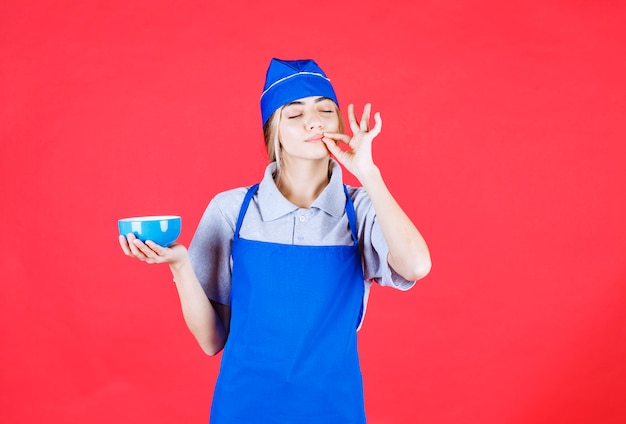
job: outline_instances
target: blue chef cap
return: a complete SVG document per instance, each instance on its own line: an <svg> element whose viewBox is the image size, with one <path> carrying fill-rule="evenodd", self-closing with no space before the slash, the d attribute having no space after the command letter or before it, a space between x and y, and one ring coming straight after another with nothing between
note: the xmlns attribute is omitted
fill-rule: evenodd
<svg viewBox="0 0 626 424"><path fill-rule="evenodd" d="M312 60L296 60L290 61L273 58L267 71L264 89L260 99L263 125L267 122L272 113L282 106L298 99L311 96L323 96L331 99L338 105L336 96L330 81L320 67Z"/></svg>

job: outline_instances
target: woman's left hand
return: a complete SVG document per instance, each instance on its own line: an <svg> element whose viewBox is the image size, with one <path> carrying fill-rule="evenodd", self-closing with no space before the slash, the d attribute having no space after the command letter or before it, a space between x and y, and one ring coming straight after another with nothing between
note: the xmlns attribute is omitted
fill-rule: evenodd
<svg viewBox="0 0 626 424"><path fill-rule="evenodd" d="M382 121L379 111L374 114L375 125L370 130L369 125L371 110L371 103L365 105L361 120L357 122L353 104L348 105L348 117L349 123L353 136L339 133L328 133L324 132L322 140L332 155L350 172L360 181L370 172L377 169L373 161L372 152L372 143L374 138L380 133L382 126ZM345 144L347 148L345 150L340 147L340 143Z"/></svg>

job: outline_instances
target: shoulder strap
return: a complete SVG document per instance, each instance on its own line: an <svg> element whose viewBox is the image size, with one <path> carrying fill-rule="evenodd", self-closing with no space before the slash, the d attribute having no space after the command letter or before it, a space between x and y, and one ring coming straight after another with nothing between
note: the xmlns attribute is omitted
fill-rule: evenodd
<svg viewBox="0 0 626 424"><path fill-rule="evenodd" d="M234 234L234 238L239 238L239 234L242 223L250 202L252 198L258 189L259 184L255 184L249 188L246 194L241 207L238 217L236 227Z"/></svg>
<svg viewBox="0 0 626 424"><path fill-rule="evenodd" d="M346 212L348 216L349 223L355 247L358 244L357 232L356 215L352 199L348 192L346 184L343 184L344 192L346 196Z"/></svg>

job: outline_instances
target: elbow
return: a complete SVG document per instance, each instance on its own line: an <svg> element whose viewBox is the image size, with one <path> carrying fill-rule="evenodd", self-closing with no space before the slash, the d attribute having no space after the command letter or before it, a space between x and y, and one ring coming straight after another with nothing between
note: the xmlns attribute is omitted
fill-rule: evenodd
<svg viewBox="0 0 626 424"><path fill-rule="evenodd" d="M200 344L200 346L205 354L209 356L214 356L221 352L224 346L224 344L211 343L206 343L208 344Z"/></svg>
<svg viewBox="0 0 626 424"><path fill-rule="evenodd" d="M203 337L197 337L196 335L196 340L204 353L209 356L214 356L222 351L226 343L227 335L221 334L217 334L207 335Z"/></svg>
<svg viewBox="0 0 626 424"><path fill-rule="evenodd" d="M420 260L416 261L414 265L404 277L409 281L416 281L422 279L428 275L431 271L432 265L430 258L426 257L427 258L420 258Z"/></svg>
<svg viewBox="0 0 626 424"><path fill-rule="evenodd" d="M194 321L188 321L188 327L202 351L209 356L214 356L221 352L225 345L228 335L228 331L224 329L221 324L214 327L193 325Z"/></svg>
<svg viewBox="0 0 626 424"><path fill-rule="evenodd" d="M421 255L412 256L413 260L409 259L409 257L405 258L405 262L400 262L398 264L390 254L388 262L392 269L403 278L408 281L417 281L427 276L430 272L432 266L429 254Z"/></svg>
<svg viewBox="0 0 626 424"><path fill-rule="evenodd" d="M421 279L425 277L430 273L432 266L430 259L428 259L419 264L419 265L414 271L414 281L420 280Z"/></svg>
<svg viewBox="0 0 626 424"><path fill-rule="evenodd" d="M220 351L221 353L222 348L217 348L209 347L211 348L206 347L202 347L203 352L207 355L210 356L216 356Z"/></svg>

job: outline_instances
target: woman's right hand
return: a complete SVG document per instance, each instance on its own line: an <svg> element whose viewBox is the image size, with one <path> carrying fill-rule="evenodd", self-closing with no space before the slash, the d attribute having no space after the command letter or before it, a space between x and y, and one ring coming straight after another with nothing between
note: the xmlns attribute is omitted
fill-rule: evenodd
<svg viewBox="0 0 626 424"><path fill-rule="evenodd" d="M176 243L168 247L161 246L149 240L144 243L131 233L126 236L122 235L119 236L119 242L123 251L127 256L135 258L150 264L159 263L167 263L170 265L175 265L183 261L187 256L187 249L181 244Z"/></svg>

